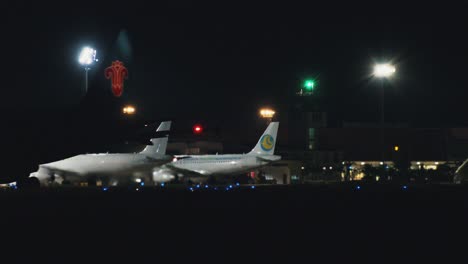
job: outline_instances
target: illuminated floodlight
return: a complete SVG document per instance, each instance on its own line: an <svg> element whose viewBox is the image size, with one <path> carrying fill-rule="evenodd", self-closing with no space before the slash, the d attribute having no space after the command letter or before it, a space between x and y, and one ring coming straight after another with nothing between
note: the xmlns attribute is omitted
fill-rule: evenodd
<svg viewBox="0 0 468 264"><path fill-rule="evenodd" d="M130 114L130 115L135 113L136 111L135 107L131 106L125 106L122 110L124 114Z"/></svg>
<svg viewBox="0 0 468 264"><path fill-rule="evenodd" d="M93 62L98 61L96 57L96 50L89 47L84 47L81 52L79 56L78 60L80 64L85 66L86 67L90 66Z"/></svg>
<svg viewBox="0 0 468 264"><path fill-rule="evenodd" d="M272 118L274 116L275 112L274 110L267 108L262 108L261 110L260 108L260 113L261 117L266 118Z"/></svg>
<svg viewBox="0 0 468 264"><path fill-rule="evenodd" d="M377 77L389 77L394 74L396 70L394 66L390 64L386 63L388 64L376 64L374 67L374 75Z"/></svg>

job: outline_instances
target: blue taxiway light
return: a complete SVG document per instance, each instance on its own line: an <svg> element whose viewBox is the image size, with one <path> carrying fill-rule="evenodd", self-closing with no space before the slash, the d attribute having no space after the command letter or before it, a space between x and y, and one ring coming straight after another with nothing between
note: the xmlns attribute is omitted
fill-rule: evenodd
<svg viewBox="0 0 468 264"><path fill-rule="evenodd" d="M362 188L358 185L356 188L356 189L360 190Z"/></svg>
<svg viewBox="0 0 468 264"><path fill-rule="evenodd" d="M196 188L200 188L200 185L196 185Z"/></svg>
<svg viewBox="0 0 468 264"><path fill-rule="evenodd" d="M237 182L236 185L237 186L241 185Z"/></svg>
<svg viewBox="0 0 468 264"><path fill-rule="evenodd" d="M193 191L193 187L188 188L192 191Z"/></svg>
<svg viewBox="0 0 468 264"><path fill-rule="evenodd" d="M109 188L105 187L104 186L103 191L107 191L108 189Z"/></svg>
<svg viewBox="0 0 468 264"><path fill-rule="evenodd" d="M251 189L255 189L255 186L251 186Z"/></svg>
<svg viewBox="0 0 468 264"><path fill-rule="evenodd" d="M229 184L229 188L232 188L234 186L230 185Z"/></svg>
<svg viewBox="0 0 468 264"><path fill-rule="evenodd" d="M208 185L205 185L205 188L208 188Z"/></svg>
<svg viewBox="0 0 468 264"><path fill-rule="evenodd" d="M146 184L143 182L141 182L140 185L143 186Z"/></svg>
<svg viewBox="0 0 468 264"><path fill-rule="evenodd" d="M165 185L165 183L161 183L161 187L164 187Z"/></svg>
<svg viewBox="0 0 468 264"><path fill-rule="evenodd" d="M402 188L406 190L407 188L407 186L405 184Z"/></svg>

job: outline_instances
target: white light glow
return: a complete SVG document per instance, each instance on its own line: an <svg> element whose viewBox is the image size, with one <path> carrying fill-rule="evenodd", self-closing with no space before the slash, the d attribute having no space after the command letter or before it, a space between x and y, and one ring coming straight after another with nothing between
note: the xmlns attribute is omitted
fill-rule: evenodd
<svg viewBox="0 0 468 264"><path fill-rule="evenodd" d="M79 56L78 60L81 65L87 66L91 65L94 61L97 61L96 56L96 50L93 49L89 47L84 47L81 52Z"/></svg>
<svg viewBox="0 0 468 264"><path fill-rule="evenodd" d="M377 77L389 77L394 74L396 70L394 66L389 64L378 64L374 66L374 75Z"/></svg>

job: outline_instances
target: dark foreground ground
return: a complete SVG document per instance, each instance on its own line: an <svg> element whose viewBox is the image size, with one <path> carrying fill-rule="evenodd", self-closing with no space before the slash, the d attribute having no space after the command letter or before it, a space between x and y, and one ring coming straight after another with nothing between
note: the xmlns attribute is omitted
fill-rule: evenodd
<svg viewBox="0 0 468 264"><path fill-rule="evenodd" d="M166 187L135 190L119 189L58 189L33 191L6 190L0 191L2 258L8 260L3 263L33 263L39 261L43 263L113 263L117 261L124 263L196 263L215 262L224 263L230 261L268 263L318 263L355 262L380 263L384 262L401 263L418 263L432 261L439 263L465 263L467 252L468 186L437 185L394 185L335 184L330 185L258 186L254 190L247 186L234 187L230 190L194 190Z"/></svg>

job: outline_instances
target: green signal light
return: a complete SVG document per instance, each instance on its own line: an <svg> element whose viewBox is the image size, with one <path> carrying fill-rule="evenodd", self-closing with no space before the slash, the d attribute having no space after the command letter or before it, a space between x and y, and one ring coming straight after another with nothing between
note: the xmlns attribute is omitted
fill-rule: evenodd
<svg viewBox="0 0 468 264"><path fill-rule="evenodd" d="M304 83L304 85L305 89L309 91L313 90L315 84L313 80L306 80Z"/></svg>

